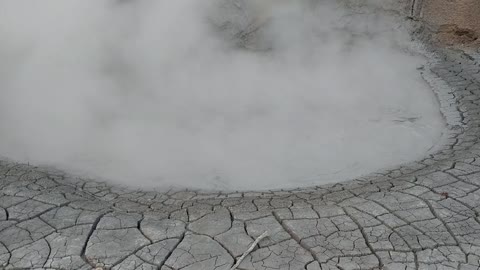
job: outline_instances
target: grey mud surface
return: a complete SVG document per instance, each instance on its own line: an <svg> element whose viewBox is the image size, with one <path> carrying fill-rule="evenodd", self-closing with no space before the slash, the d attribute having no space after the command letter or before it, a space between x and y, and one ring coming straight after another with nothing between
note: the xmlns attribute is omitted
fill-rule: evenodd
<svg viewBox="0 0 480 270"><path fill-rule="evenodd" d="M156 192L134 191L97 182L74 178L58 171L0 160L0 268L13 269L100 269L221 270L230 269L240 255L266 230L269 234L241 264L238 269L245 270L283 269L287 270L368 269L459 269L463 270L480 269L480 56L452 50L437 51L437 62L423 69L425 76L438 96L447 123L446 144L436 153L422 160L401 167L343 183L296 190L249 193L215 193L186 191Z"/></svg>

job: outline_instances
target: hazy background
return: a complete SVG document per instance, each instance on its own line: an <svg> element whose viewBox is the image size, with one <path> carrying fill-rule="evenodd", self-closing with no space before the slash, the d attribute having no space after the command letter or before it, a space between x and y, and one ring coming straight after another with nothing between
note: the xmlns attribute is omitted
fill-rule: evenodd
<svg viewBox="0 0 480 270"><path fill-rule="evenodd" d="M354 6L355 2L267 0L250 1L216 0L101 0L0 0L0 154L16 160L56 166L71 172L134 186L167 188L171 185L208 189L257 189L301 186L342 180L421 157L439 138L443 125L435 98L417 70L425 60L410 51L415 45L400 24L402 19L385 10L392 1L367 1L361 6Z"/></svg>

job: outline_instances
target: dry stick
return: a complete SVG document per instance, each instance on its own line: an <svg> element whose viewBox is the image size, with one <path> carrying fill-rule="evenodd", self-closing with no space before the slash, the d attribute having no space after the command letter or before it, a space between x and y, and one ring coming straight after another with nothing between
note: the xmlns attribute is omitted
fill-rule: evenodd
<svg viewBox="0 0 480 270"><path fill-rule="evenodd" d="M266 231L258 237L243 254L237 261L238 262L234 265L232 267L230 270L235 270L240 265L243 260L255 247L262 239L268 236L268 231Z"/></svg>

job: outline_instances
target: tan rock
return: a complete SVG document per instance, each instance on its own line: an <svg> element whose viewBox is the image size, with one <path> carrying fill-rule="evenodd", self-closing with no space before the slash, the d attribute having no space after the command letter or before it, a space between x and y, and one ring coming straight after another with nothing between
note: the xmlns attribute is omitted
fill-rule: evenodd
<svg viewBox="0 0 480 270"><path fill-rule="evenodd" d="M459 44L468 45L480 45L479 41L480 33L480 1L476 0L423 0L422 8L420 12L420 16L423 20L436 29L437 33L437 39L442 43L449 45Z"/></svg>

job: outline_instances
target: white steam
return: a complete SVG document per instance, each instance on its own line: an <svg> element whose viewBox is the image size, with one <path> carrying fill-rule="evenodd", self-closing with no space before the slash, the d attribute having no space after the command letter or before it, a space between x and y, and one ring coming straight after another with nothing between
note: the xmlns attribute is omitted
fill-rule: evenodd
<svg viewBox="0 0 480 270"><path fill-rule="evenodd" d="M367 1L366 6L346 8L347 4L324 1L208 0L41 0L0 0L0 154L17 160L53 165L75 172L134 186L180 186L205 189L259 189L301 186L342 180L421 157L438 139L443 125L434 96L421 78L417 69L423 60L407 52L409 37L391 14L371 11L384 8L375 1Z"/></svg>

